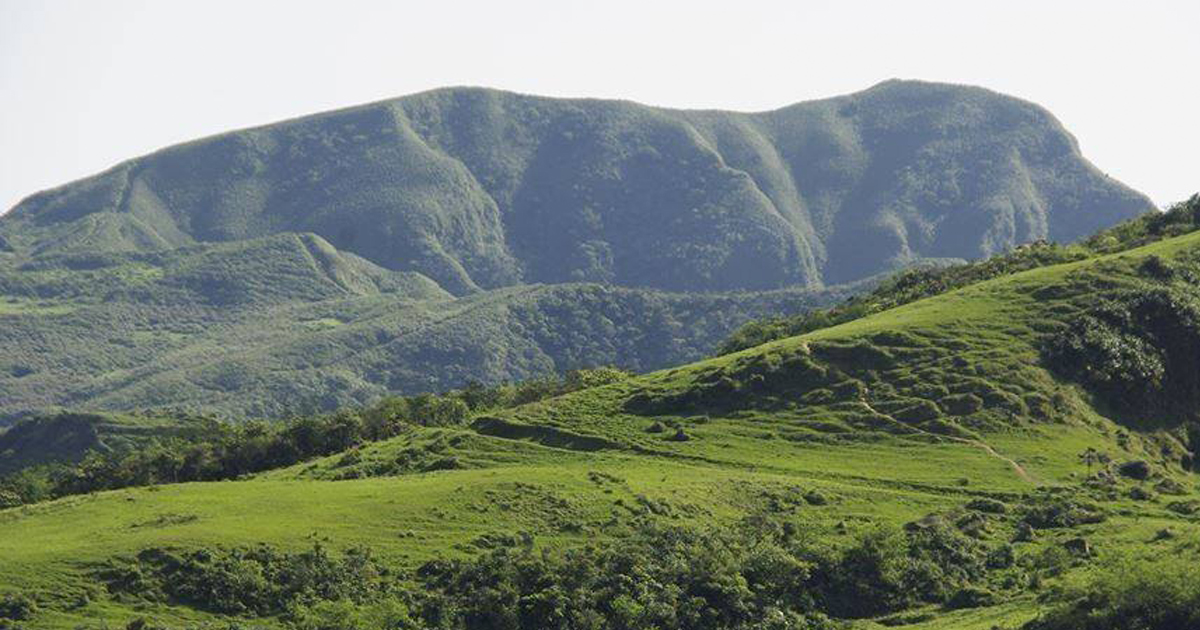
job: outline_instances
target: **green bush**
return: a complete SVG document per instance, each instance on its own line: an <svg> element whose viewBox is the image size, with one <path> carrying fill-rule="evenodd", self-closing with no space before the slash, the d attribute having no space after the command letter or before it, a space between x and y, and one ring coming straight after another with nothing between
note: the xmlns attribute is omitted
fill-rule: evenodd
<svg viewBox="0 0 1200 630"><path fill-rule="evenodd" d="M315 544L311 549L296 553L282 552L268 546L231 549L205 549L179 554L159 549L144 550L132 564L120 564L98 571L98 578L115 594L180 603L221 614L266 616L284 614L296 607L328 602L344 601L359 604L382 599L394 591L395 584L388 569L376 562L365 549L350 549L339 557L332 555L321 544Z"/></svg>
<svg viewBox="0 0 1200 630"><path fill-rule="evenodd" d="M1105 520L1106 516L1100 509L1093 505L1062 498L1045 498L1023 507L1022 522L1035 529L1070 528L1085 524L1099 523Z"/></svg>
<svg viewBox="0 0 1200 630"><path fill-rule="evenodd" d="M37 611L38 607L34 600L26 595L9 593L11 594L0 595L0 620L25 621L31 619Z"/></svg>
<svg viewBox="0 0 1200 630"><path fill-rule="evenodd" d="M469 630L597 629L638 630L785 628L825 630L836 626L817 610L810 593L811 564L793 553L781 529L742 533L693 530L646 525L633 538L616 545L578 549L559 555L543 554L526 547L498 549L476 560L437 561L426 564L417 574L428 591L439 594L421 603L421 617L431 625Z"/></svg>
<svg viewBox="0 0 1200 630"><path fill-rule="evenodd" d="M1200 302L1194 296L1194 292L1171 286L1148 285L1109 293L1107 297L1071 320L1066 331L1048 338L1043 348L1043 356L1047 364L1057 372L1094 390L1112 407L1131 417L1151 421L1163 415L1190 418L1190 411L1200 405L1200 371L1195 370L1195 357L1200 355Z"/></svg>
<svg viewBox="0 0 1200 630"><path fill-rule="evenodd" d="M882 528L866 532L840 548L817 543L793 523L759 515L727 529L664 526L642 519L628 537L564 551L536 548L531 537L494 537L480 541L481 556L428 561L413 574L391 572L363 549L333 555L320 545L294 554L267 546L176 552L158 549L145 550L131 562L116 562L96 574L116 597L182 604L224 615L277 616L298 630L438 628L444 630L644 629L677 630L828 630L845 627L831 617L859 618L895 612L917 603L946 603L982 588L987 550L938 518L906 531Z"/></svg>
<svg viewBox="0 0 1200 630"><path fill-rule="evenodd" d="M1025 625L1024 630L1183 630L1200 628L1200 581L1195 580L1195 567L1190 561L1161 559L1151 563L1136 563L1123 562L1111 567L1085 587L1073 592L1067 601Z"/></svg>

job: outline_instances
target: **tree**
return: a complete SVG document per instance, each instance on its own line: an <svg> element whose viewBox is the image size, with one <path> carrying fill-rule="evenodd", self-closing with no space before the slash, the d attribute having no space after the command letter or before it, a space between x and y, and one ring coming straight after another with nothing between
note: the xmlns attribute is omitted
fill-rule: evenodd
<svg viewBox="0 0 1200 630"><path fill-rule="evenodd" d="M1099 465L1103 466L1110 462L1111 458L1107 455L1098 451L1093 447L1089 447L1080 454L1079 459L1088 467L1088 475L1091 476L1093 466Z"/></svg>

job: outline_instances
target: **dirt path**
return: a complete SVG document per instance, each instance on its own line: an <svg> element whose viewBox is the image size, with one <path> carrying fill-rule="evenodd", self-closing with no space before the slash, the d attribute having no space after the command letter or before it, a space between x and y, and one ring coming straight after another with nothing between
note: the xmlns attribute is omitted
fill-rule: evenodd
<svg viewBox="0 0 1200 630"><path fill-rule="evenodd" d="M898 421L893 416L881 412L876 409L867 401L863 399L862 404L872 413L888 418L899 425L904 426L916 432L939 439L944 439L965 444L981 449L991 456L1007 463L1022 480L1029 483L1036 483L1033 477L1016 461L999 453L991 446L979 440L933 433L912 425Z"/></svg>

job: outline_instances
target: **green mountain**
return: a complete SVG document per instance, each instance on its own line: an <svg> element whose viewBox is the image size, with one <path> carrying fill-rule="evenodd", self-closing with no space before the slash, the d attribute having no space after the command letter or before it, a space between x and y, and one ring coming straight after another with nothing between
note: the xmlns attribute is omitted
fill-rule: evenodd
<svg viewBox="0 0 1200 630"><path fill-rule="evenodd" d="M478 89L445 89L205 139L134 159L97 176L32 196L10 211L0 232L16 252L147 251L202 242L243 240L284 232L309 232L388 269L420 272L456 295L513 284L593 281L680 291L766 289L854 281L922 257L978 258L1036 239L1069 241L1149 209L1152 204L1084 162L1073 139L1048 112L1034 105L977 88L892 80L854 95L800 104L761 114L666 110L624 102L549 99Z"/></svg>
<svg viewBox="0 0 1200 630"><path fill-rule="evenodd" d="M880 274L923 260L979 258L1037 239L1067 242L1152 208L1147 199L1103 175L1080 156L1075 140L1043 108L979 88L891 80L860 93L756 114L667 110L625 102L549 99L478 89L445 89L202 139L122 163L104 173L31 196L0 218L0 417L54 407L106 410L172 406L262 416L370 401L385 393L445 389L476 380L493 383L606 362L642 371L700 358L746 320L828 304Z"/></svg>
<svg viewBox="0 0 1200 630"><path fill-rule="evenodd" d="M991 260L932 273L917 271L825 313L829 325L710 359L643 375L584 374L573 387L526 398L480 390L402 400L281 425L245 424L108 458L94 458L51 479L60 498L0 511L0 617L37 628L228 624L289 628L662 628L666 629L853 628L1096 630L1194 628L1200 504L1195 482L1200 382L1200 202L1200 195L1168 212L1124 223L1078 245L1027 247ZM43 491L28 479L0 496Z"/></svg>

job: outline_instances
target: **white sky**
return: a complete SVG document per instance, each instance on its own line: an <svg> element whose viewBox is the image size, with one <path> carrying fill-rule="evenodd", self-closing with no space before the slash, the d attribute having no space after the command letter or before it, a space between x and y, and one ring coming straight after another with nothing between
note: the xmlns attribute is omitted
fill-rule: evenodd
<svg viewBox="0 0 1200 630"><path fill-rule="evenodd" d="M0 212L30 193L102 170L121 160L198 136L447 85L480 85L545 95L615 97L661 106L761 110L862 89L891 77L976 84L1035 101L1051 109L1080 140L1085 155L1107 172L1162 203L1179 200L1200 189L1200 0L1080 1L1040 0L723 1L440 1L0 0Z"/></svg>

